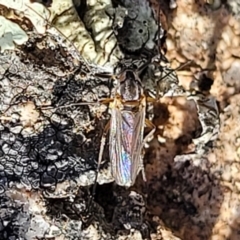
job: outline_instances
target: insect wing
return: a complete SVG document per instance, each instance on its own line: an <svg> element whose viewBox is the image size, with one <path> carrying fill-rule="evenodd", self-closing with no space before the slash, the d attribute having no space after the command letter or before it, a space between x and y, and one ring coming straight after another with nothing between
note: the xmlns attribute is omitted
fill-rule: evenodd
<svg viewBox="0 0 240 240"><path fill-rule="evenodd" d="M112 167L112 174L117 184L123 186L130 186L134 184L136 178L138 173L142 167L142 161L141 154L143 142L143 136L145 116L145 107L141 105L139 111L135 112L131 111L123 110L122 111L116 108L112 109L111 127L110 134L110 155Z"/></svg>

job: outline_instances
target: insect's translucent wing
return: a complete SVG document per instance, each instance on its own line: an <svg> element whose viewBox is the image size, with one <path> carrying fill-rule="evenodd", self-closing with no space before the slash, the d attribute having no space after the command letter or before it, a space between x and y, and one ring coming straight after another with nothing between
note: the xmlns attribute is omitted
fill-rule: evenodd
<svg viewBox="0 0 240 240"><path fill-rule="evenodd" d="M125 186L130 186L134 184L137 175L139 171L142 164L141 159L141 152L143 139L143 135L145 114L145 108L140 109L138 112L127 111L125 110L121 111L117 108L113 108L112 111L111 125L110 138L110 155L112 166L112 173L115 180L118 185Z"/></svg>
<svg viewBox="0 0 240 240"><path fill-rule="evenodd" d="M112 174L117 184L125 186L126 184L130 184L131 182L130 174L131 162L130 151L127 151L127 147L129 143L125 143L125 152L123 152L122 143L123 128L122 127L123 123L122 114L120 110L115 108L113 108L111 114L111 125L110 132L109 147L109 151L111 162ZM129 130L128 136L132 135L133 128L129 122L128 132ZM127 140L127 136L125 136L126 138Z"/></svg>
<svg viewBox="0 0 240 240"><path fill-rule="evenodd" d="M138 173L139 173L140 170L143 170L143 160L141 155L142 153L143 143L144 135L143 137L144 132L145 120L145 104L139 111L135 116L134 129L133 139L132 152L132 163L134 167L132 169L132 182L134 183Z"/></svg>

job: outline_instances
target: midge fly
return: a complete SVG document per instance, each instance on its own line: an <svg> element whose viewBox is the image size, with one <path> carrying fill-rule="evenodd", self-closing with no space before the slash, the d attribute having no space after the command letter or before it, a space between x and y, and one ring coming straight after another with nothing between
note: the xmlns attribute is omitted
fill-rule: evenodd
<svg viewBox="0 0 240 240"><path fill-rule="evenodd" d="M145 140L154 133L155 127L150 121L145 118L147 99L143 92L142 84L137 72L127 69L122 72L119 76L118 83L115 90L115 95L113 99L102 100L102 103L110 102L111 118L105 127L101 142L100 150L98 160L98 170L96 176L97 177L102 158L104 148L108 132L110 132L109 141L109 153L111 164L111 169L112 175L118 185L129 187L133 185L139 172L142 171L143 179L146 181L144 170L142 152ZM144 128L145 124L152 129L144 139Z"/></svg>

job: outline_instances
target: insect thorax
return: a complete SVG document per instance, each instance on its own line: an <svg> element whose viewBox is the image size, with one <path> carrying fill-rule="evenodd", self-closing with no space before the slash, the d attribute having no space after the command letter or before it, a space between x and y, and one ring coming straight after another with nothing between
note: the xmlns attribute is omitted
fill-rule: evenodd
<svg viewBox="0 0 240 240"><path fill-rule="evenodd" d="M141 81L135 72L131 70L125 70L120 76L120 80L119 85L117 88L116 93L120 96L123 101L133 101L140 100L141 97L143 93L143 89L142 86Z"/></svg>

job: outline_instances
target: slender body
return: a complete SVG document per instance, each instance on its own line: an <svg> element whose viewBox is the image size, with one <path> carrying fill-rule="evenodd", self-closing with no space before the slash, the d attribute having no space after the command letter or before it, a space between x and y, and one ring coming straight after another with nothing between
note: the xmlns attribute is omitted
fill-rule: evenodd
<svg viewBox="0 0 240 240"><path fill-rule="evenodd" d="M115 98L113 102L110 106L112 110L111 113L110 127L109 150L111 162L112 174L117 184L123 186L129 186L133 185L140 170L143 170L142 152L143 142L143 136L145 120L146 100L145 96L143 94L141 83L138 77L133 71L125 71L117 89Z"/></svg>
<svg viewBox="0 0 240 240"><path fill-rule="evenodd" d="M144 180L146 180L144 172L142 153L142 149L144 144L144 129L145 123L151 126L153 130L149 133L152 134L155 128L151 123L145 121L146 101L141 83L141 81L136 73L131 70L125 70L119 77L119 81L114 98L110 100L111 116L110 121L105 128L105 134L103 134L99 156L99 168L102 158L102 154L104 147L107 133L110 131L109 144L109 152L111 164L111 169L112 175L118 185L129 187L133 185L139 172L142 171Z"/></svg>

